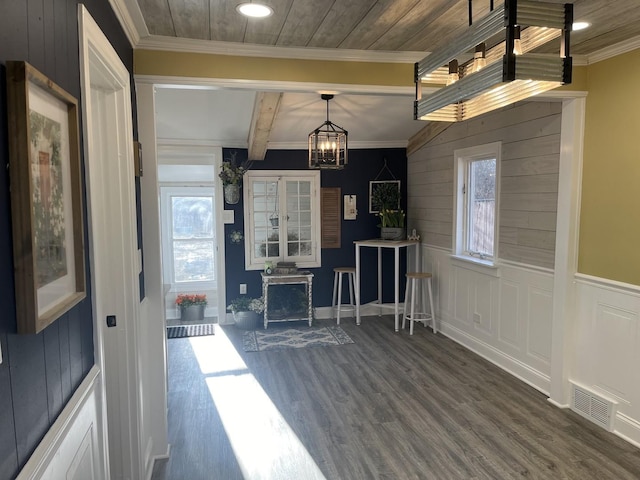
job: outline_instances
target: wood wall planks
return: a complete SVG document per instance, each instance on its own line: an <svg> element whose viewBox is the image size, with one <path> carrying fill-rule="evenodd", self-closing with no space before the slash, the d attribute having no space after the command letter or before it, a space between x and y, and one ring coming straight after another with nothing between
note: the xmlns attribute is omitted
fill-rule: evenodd
<svg viewBox="0 0 640 480"><path fill-rule="evenodd" d="M553 268L554 261L560 139L561 104L557 102L524 102L465 122L452 125L418 151L409 156L408 173L409 208L408 215L409 228L416 228L428 245L451 249L453 238L454 160L453 153L457 149L498 141L502 141L501 188L498 243L500 258L542 267Z"/></svg>

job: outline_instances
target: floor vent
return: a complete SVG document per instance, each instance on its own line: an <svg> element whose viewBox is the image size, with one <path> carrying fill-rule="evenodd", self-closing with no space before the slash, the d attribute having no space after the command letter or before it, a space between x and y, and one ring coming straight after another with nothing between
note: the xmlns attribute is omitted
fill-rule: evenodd
<svg viewBox="0 0 640 480"><path fill-rule="evenodd" d="M602 397L583 387L572 384L572 398L571 409L596 424L609 431L613 431L613 423L616 412L616 403Z"/></svg>

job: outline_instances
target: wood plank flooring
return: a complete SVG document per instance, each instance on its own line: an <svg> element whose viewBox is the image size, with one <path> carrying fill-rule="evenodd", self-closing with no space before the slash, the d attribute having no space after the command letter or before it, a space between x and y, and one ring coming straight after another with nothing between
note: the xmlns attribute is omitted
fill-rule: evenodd
<svg viewBox="0 0 640 480"><path fill-rule="evenodd" d="M549 405L545 396L445 337L417 324L413 338L406 332L394 333L392 316L364 318L359 328L346 318L341 325L356 343L348 345L251 353L242 352L240 331L232 327L219 327L215 336L169 340L169 431L172 456L155 464L152 480L247 479L439 479L640 479L640 450L569 411Z"/></svg>

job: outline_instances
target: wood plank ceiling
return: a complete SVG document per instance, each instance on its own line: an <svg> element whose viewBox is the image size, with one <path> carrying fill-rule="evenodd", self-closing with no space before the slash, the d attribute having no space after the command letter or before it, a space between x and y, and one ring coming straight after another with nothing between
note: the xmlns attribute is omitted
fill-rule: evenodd
<svg viewBox="0 0 640 480"><path fill-rule="evenodd" d="M383 51L429 52L449 43L468 27L470 0L259 0L273 9L273 16L261 19L248 19L237 12L236 6L249 0L137 0L150 35L222 42L276 46ZM574 21L585 21L591 23L591 28L571 33L571 55L588 55L621 42L640 36L640 6L638 0L574 0ZM264 158L277 117L283 93L261 93L256 98L248 141L250 159L260 160ZM408 137L408 151L414 150L447 127L446 122L435 125L427 123L421 132ZM471 3L474 22L484 17L490 11L490 0L476 0ZM304 138L297 128L291 127L292 137ZM566 3L562 0L545 0L554 3ZM496 6L503 2L495 0Z"/></svg>
<svg viewBox="0 0 640 480"><path fill-rule="evenodd" d="M265 45L391 51L431 51L449 42L468 26L468 0L321 0L262 0L274 10L273 16L263 19L246 19L235 10L242 0L137 0L151 35ZM637 0L574 0L574 19L591 22L592 27L586 31L574 32L572 40L572 53L586 55L633 37L640 35L640 9ZM472 4L474 22L489 12L490 0L475 0ZM565 3L560 0L546 0L555 3Z"/></svg>

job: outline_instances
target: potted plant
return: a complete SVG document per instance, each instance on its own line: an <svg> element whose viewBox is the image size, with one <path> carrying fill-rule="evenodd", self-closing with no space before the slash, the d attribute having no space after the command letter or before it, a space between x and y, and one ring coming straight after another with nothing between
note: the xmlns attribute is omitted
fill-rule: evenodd
<svg viewBox="0 0 640 480"><path fill-rule="evenodd" d="M236 327L246 330L255 329L257 325L260 314L264 312L264 302L262 297L254 298L246 296L242 296L233 300L227 308L233 315Z"/></svg>
<svg viewBox="0 0 640 480"><path fill-rule="evenodd" d="M247 169L244 165L238 165L235 159L235 152L229 160L223 161L219 177L222 181L223 185L225 201L229 204L237 204L240 196L239 191L243 176Z"/></svg>
<svg viewBox="0 0 640 480"><path fill-rule="evenodd" d="M206 294L178 294L178 295L175 301L176 306L180 309L181 317L181 321L189 321L204 320L204 311L207 304L207 299Z"/></svg>
<svg viewBox="0 0 640 480"><path fill-rule="evenodd" d="M379 213L381 220L381 238L389 240L402 240L405 236L405 214L402 209L397 210L383 209Z"/></svg>

